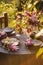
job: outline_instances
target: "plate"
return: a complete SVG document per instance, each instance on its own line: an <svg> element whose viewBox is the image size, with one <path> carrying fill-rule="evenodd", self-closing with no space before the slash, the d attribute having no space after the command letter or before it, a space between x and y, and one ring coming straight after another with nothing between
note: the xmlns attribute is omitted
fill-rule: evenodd
<svg viewBox="0 0 43 65"><path fill-rule="evenodd" d="M12 51L11 52L19 50L19 47L20 43L18 39L16 38L10 38L8 37L2 40L1 41L1 47L6 50L8 51Z"/></svg>
<svg viewBox="0 0 43 65"><path fill-rule="evenodd" d="M42 41L38 40L33 40L33 45L36 46L41 46L43 43Z"/></svg>
<svg viewBox="0 0 43 65"><path fill-rule="evenodd" d="M11 38L7 37L1 41L3 45L11 45L12 44L17 46L17 44L18 46L20 42L19 41L17 38Z"/></svg>
<svg viewBox="0 0 43 65"><path fill-rule="evenodd" d="M14 30L11 28L7 27L2 30L8 34L12 32Z"/></svg>

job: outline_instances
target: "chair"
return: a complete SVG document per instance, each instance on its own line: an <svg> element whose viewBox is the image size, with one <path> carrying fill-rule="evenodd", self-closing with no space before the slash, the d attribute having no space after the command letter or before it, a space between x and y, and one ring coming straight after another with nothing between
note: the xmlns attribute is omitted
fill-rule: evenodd
<svg viewBox="0 0 43 65"><path fill-rule="evenodd" d="M0 16L0 28L3 28L3 26L6 27L8 26L8 16L6 12L4 13L4 16ZM4 24L4 25L3 25Z"/></svg>

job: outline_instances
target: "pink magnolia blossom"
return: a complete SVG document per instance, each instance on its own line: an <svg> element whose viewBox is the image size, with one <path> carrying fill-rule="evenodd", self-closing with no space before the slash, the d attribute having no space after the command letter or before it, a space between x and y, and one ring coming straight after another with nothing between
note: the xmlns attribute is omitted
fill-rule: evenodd
<svg viewBox="0 0 43 65"><path fill-rule="evenodd" d="M26 11L25 10L25 15L32 17L31 16L30 12Z"/></svg>
<svg viewBox="0 0 43 65"><path fill-rule="evenodd" d="M16 44L12 44L8 46L9 49L13 51L17 51L19 49L18 46L14 45Z"/></svg>
<svg viewBox="0 0 43 65"><path fill-rule="evenodd" d="M27 39L26 42L27 45L32 45L32 40Z"/></svg>
<svg viewBox="0 0 43 65"><path fill-rule="evenodd" d="M33 14L30 18L32 21L36 23L38 20Z"/></svg>
<svg viewBox="0 0 43 65"><path fill-rule="evenodd" d="M17 15L16 21L17 20L19 20L21 18L20 15Z"/></svg>

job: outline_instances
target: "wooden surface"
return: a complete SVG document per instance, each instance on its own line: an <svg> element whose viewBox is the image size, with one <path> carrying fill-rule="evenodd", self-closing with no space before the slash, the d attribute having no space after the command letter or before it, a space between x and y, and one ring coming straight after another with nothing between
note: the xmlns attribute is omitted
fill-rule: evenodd
<svg viewBox="0 0 43 65"><path fill-rule="evenodd" d="M0 65L43 65L43 58L42 60L41 55L37 60L35 54L30 54L26 55L28 54L22 55L12 55L0 54Z"/></svg>
<svg viewBox="0 0 43 65"><path fill-rule="evenodd" d="M6 12L5 11L3 16L0 16L0 28L7 27L8 25L8 16ZM3 24L4 22L4 26Z"/></svg>

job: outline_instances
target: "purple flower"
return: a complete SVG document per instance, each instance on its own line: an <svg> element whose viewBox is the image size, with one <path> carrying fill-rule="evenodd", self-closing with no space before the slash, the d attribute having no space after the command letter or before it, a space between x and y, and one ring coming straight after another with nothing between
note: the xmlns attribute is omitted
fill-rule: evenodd
<svg viewBox="0 0 43 65"><path fill-rule="evenodd" d="M31 17L31 16L30 12L26 11L25 12L26 15Z"/></svg>
<svg viewBox="0 0 43 65"><path fill-rule="evenodd" d="M8 46L9 49L13 51L17 51L19 49L18 46L17 46L13 44L12 44Z"/></svg>
<svg viewBox="0 0 43 65"><path fill-rule="evenodd" d="M16 20L22 19L21 18L21 16L19 15L18 14Z"/></svg>
<svg viewBox="0 0 43 65"><path fill-rule="evenodd" d="M32 40L27 39L26 41L26 45L32 45Z"/></svg>
<svg viewBox="0 0 43 65"><path fill-rule="evenodd" d="M30 18L32 21L36 23L38 20L33 14Z"/></svg>

